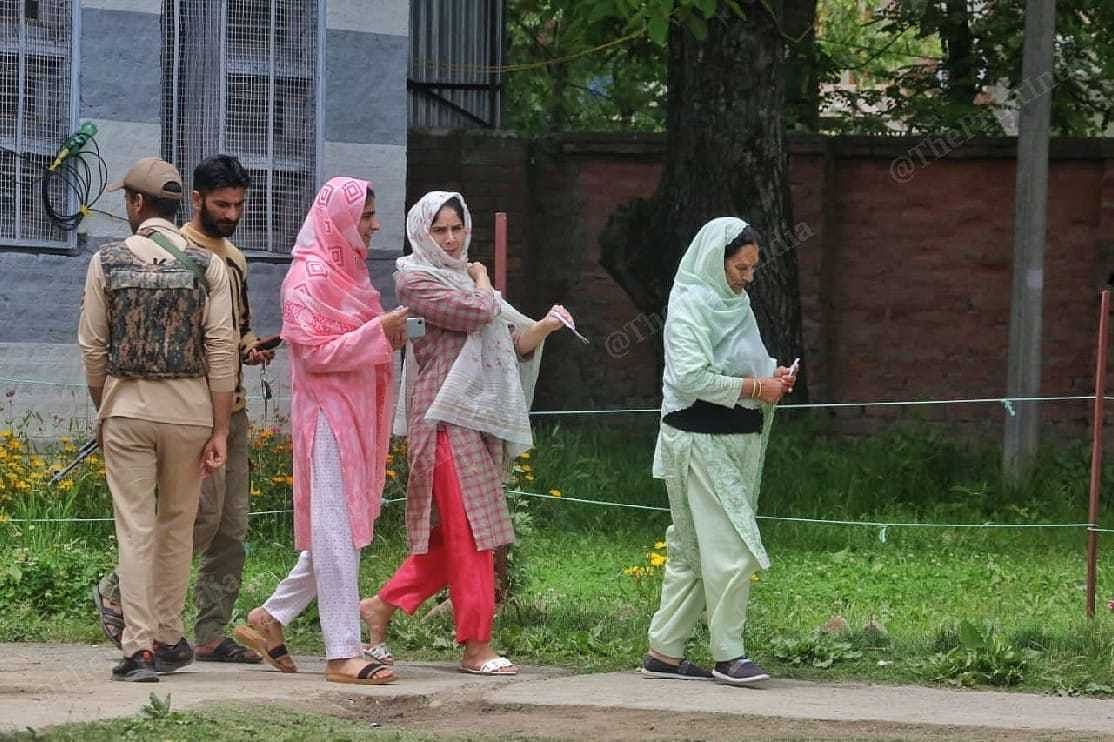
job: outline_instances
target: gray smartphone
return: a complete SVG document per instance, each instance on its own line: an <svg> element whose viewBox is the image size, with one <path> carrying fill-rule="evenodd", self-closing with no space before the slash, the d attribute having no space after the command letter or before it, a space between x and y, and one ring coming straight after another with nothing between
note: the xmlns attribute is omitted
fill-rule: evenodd
<svg viewBox="0 0 1114 742"><path fill-rule="evenodd" d="M406 335L408 339L414 339L422 337L426 334L425 318L417 317L408 317L406 320Z"/></svg>

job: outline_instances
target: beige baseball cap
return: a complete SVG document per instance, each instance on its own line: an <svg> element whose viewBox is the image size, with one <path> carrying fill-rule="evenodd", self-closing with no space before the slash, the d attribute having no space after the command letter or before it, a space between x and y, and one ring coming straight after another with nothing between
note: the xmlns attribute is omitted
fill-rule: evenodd
<svg viewBox="0 0 1114 742"><path fill-rule="evenodd" d="M175 166L157 157L147 157L141 159L132 166L121 180L114 182L107 187L108 192L125 188L159 198L180 200L184 197L183 183L180 173Z"/></svg>

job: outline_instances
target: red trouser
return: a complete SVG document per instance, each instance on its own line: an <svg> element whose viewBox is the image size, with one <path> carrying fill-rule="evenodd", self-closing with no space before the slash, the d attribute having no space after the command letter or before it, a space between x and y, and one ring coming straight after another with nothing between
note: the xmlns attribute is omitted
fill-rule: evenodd
<svg viewBox="0 0 1114 742"><path fill-rule="evenodd" d="M412 615L422 603L447 585L452 603L457 642L475 641L486 642L490 640L495 606L493 552L477 550L466 514L450 441L446 431L438 429L432 492L441 522L431 530L427 553L410 555L378 594L383 601Z"/></svg>

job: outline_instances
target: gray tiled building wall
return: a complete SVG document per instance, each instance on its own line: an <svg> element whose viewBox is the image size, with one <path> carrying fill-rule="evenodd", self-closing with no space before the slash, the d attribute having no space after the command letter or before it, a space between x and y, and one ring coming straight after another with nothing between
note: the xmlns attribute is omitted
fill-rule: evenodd
<svg viewBox="0 0 1114 742"><path fill-rule="evenodd" d="M365 178L374 183L383 227L373 246L372 280L383 293L386 307L393 306L393 262L403 245L406 165L406 70L409 40L409 0L327 0L325 4L324 135L320 156L322 181L339 174ZM75 334L88 258L103 241L127 235L127 224L96 214L83 222L74 251L54 252L8 246L0 247L0 388L0 427L25 426L33 436L52 437L74 431L92 422L94 413L86 391ZM82 0L80 16L80 121L91 120L98 125L97 141L113 179L120 177L135 160L160 152L161 42L161 0ZM279 332L281 322L277 293L287 268L286 261L268 258L249 260L249 283L254 329L263 335ZM282 413L289 396L287 368L281 351L269 371ZM96 206L123 217L122 195L107 192ZM259 369L246 368L245 381L250 397L259 397ZM256 422L264 422L261 401L252 398L251 409Z"/></svg>

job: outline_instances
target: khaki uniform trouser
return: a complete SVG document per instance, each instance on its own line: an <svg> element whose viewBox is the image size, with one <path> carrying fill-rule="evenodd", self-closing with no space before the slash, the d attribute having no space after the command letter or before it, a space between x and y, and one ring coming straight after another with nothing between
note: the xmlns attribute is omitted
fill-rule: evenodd
<svg viewBox="0 0 1114 742"><path fill-rule="evenodd" d="M172 645L183 636L181 615L190 572L193 522L196 516L200 494L200 456L211 433L210 427L161 423L112 416L102 422L101 433L107 479L112 496L119 562L120 601L128 621L121 640L125 657L143 650L153 650L155 641Z"/></svg>
<svg viewBox="0 0 1114 742"><path fill-rule="evenodd" d="M249 424L246 411L242 410L231 415L226 466L202 480L200 503L192 533L192 552L200 556L195 592L197 615L195 626L195 642L204 644L221 637L230 621L239 594L245 555L244 543L247 535L250 492L249 453ZM102 579L100 587L103 596L118 603L120 599L117 572L111 572ZM126 622L131 623L131 617L125 608Z"/></svg>

